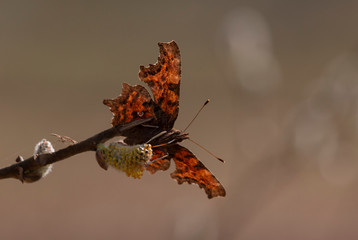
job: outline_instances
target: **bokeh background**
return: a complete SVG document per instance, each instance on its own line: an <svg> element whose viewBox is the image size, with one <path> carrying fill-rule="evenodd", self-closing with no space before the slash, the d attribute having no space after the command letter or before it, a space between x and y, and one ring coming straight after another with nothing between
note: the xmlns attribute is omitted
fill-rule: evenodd
<svg viewBox="0 0 358 240"><path fill-rule="evenodd" d="M227 191L227 197L208 200L203 190L194 185L179 185L168 176L174 169L152 175L146 173L140 181L128 178L122 173L111 169L107 172L98 167L93 152L85 153L55 164L53 173L43 180L33 184L23 184L13 179L0 180L0 239L245 239L358 239L358 64L358 1L295 1L273 0L223 1L2 1L0 6L0 166L6 166L13 163L18 154L29 158L36 143L44 137L53 142L56 149L66 147L49 134L53 132L81 140L110 127L111 113L102 103L103 98L114 98L120 93L122 83L140 84L137 76L140 65L155 63L158 56L157 42L175 40L179 45L182 56L182 75L180 112L175 128L184 129L207 98L212 100L189 129L190 136L227 161L223 165L201 149L189 142L182 143L192 150L223 184Z"/></svg>

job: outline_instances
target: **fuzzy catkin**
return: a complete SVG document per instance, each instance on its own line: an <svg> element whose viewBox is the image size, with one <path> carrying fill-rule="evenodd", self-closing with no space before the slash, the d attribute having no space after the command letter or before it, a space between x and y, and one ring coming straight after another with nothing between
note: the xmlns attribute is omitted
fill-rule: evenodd
<svg viewBox="0 0 358 240"><path fill-rule="evenodd" d="M105 161L109 165L126 173L127 176L135 178L139 178L143 175L144 167L145 163L150 161L152 157L152 149L150 144L145 144L130 146L117 142L113 142L108 145L104 144L98 144L97 149L97 155Z"/></svg>

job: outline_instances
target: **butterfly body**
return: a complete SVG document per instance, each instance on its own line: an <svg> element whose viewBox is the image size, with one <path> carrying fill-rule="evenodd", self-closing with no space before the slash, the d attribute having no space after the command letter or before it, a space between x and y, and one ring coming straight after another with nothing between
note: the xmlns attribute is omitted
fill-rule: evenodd
<svg viewBox="0 0 358 240"><path fill-rule="evenodd" d="M170 166L171 159L175 162L176 169L170 176L180 184L184 182L191 183L197 183L199 187L204 188L209 199L218 196L225 196L226 192L224 188L211 172L202 164L192 152L178 143L189 138L187 133L172 128L179 112L179 102L181 74L181 58L179 49L176 42L172 41L167 43L159 43L160 55L156 64L147 66L149 67L140 66L139 77L143 82L147 83L153 95L153 100L146 88L140 85L130 86L129 84L123 83L121 95L113 99L106 99L102 102L108 106L113 114L112 125L124 124L138 119L153 118L147 125L138 126L127 131L122 134L125 137L124 142L129 145L143 144L149 141L154 145L162 145L153 149L152 159L158 159L144 168L152 174L159 170L167 170ZM162 132L164 132L163 136L155 137Z"/></svg>
<svg viewBox="0 0 358 240"><path fill-rule="evenodd" d="M113 167L126 173L126 175L135 178L140 178L143 174L144 168L146 163L152 159L152 149L150 144L142 144L130 146L120 142L114 142L107 145L105 144L100 144L97 146L96 157L98 162L103 168L107 169L109 165Z"/></svg>

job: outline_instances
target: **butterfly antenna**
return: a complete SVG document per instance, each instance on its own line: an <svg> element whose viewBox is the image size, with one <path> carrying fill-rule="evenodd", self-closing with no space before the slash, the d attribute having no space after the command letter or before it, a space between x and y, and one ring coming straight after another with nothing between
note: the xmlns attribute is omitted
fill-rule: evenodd
<svg viewBox="0 0 358 240"><path fill-rule="evenodd" d="M161 144L152 146L152 148L155 148L165 146L169 144L167 143L163 143L165 144Z"/></svg>
<svg viewBox="0 0 358 240"><path fill-rule="evenodd" d="M167 134L167 131L163 131L159 133L154 136L147 141L146 143L149 143L155 139L165 134L166 132Z"/></svg>
<svg viewBox="0 0 358 240"><path fill-rule="evenodd" d="M204 107L209 103L210 99L207 99L205 103L203 105L199 110L195 116L187 126L184 130L183 132L185 132L197 117Z"/></svg>
<svg viewBox="0 0 358 240"><path fill-rule="evenodd" d="M206 148L197 142L189 138L189 140L201 148L214 157L218 160L224 163L226 162L222 159L218 157Z"/></svg>

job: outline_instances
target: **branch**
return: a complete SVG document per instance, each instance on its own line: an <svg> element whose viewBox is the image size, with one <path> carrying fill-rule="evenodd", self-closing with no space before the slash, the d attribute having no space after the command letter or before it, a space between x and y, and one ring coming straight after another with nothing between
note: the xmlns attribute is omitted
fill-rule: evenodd
<svg viewBox="0 0 358 240"><path fill-rule="evenodd" d="M52 153L46 154L42 154L38 156L32 156L25 160L14 164L4 168L0 169L0 179L13 178L23 181L21 172L27 170L31 171L33 170L37 170L46 165L54 163L65 159L86 151L96 151L97 145L106 141L114 137L119 136L125 131L132 128L142 124L150 121L153 118L151 118L137 120L123 125L118 125L116 126L101 132L85 140Z"/></svg>

